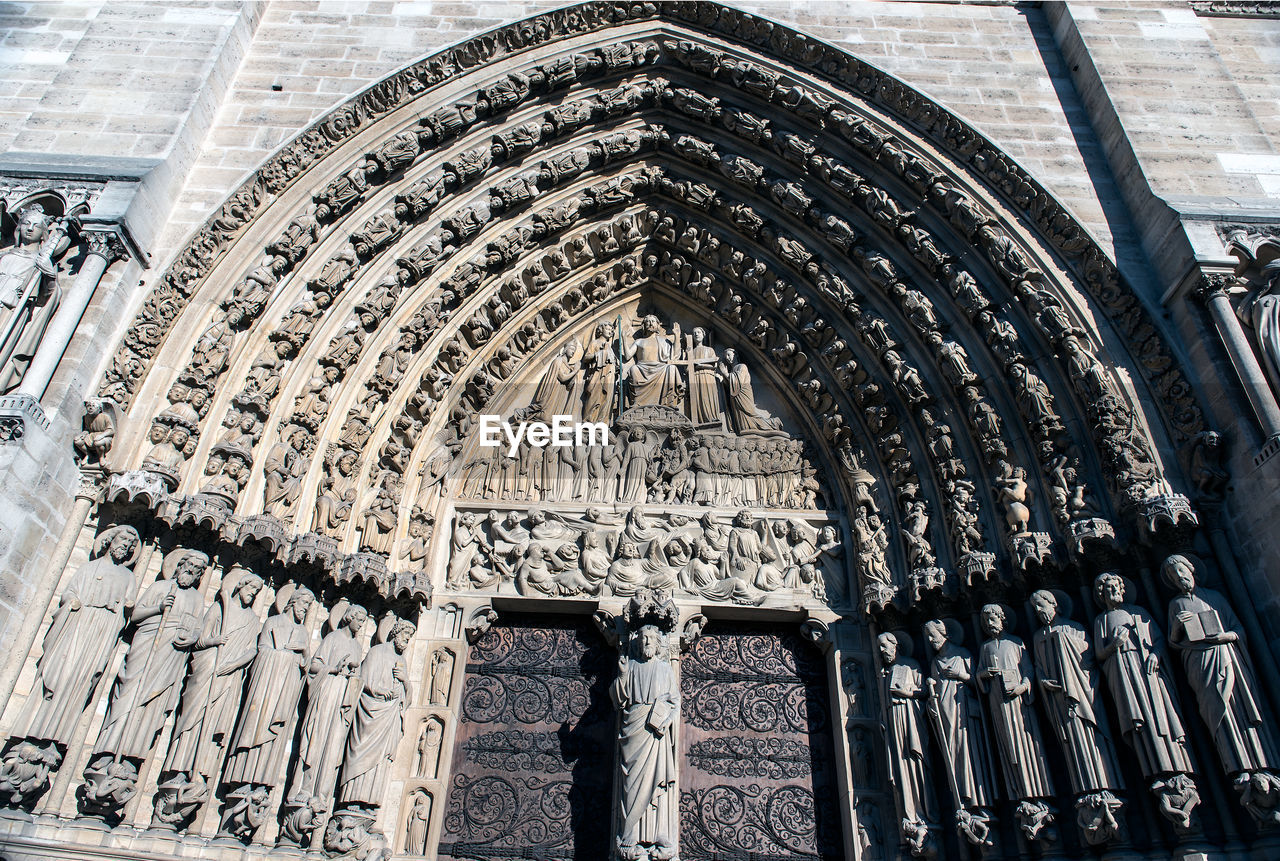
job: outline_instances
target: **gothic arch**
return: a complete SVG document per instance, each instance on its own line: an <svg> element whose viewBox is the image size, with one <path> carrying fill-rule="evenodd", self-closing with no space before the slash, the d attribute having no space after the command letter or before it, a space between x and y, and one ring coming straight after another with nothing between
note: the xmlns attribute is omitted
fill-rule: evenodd
<svg viewBox="0 0 1280 861"><path fill-rule="evenodd" d="M903 83L834 48L751 15L708 3L584 4L495 30L419 62L361 93L283 146L199 230L158 281L108 367L98 395L125 410L98 525L138 524L155 545L245 555L277 582L312 582L326 604L355 599L382 616L416 617L447 601L451 642L484 632L498 607L545 610L555 596L584 611L615 595L560 583L549 591L494 560L471 562L483 515L544 507L583 536L599 523L597 505L621 521L646 504L670 537L702 513L753 509L780 548L795 550L794 527L813 557L776 582L668 584L685 615L806 620L805 636L839 653L840 707L872 735L868 702L851 680L873 664L869 635L943 615L967 617L987 600L1022 604L1036 584L1082 589L1102 567L1150 565L1151 546L1180 547L1196 525L1177 452L1206 428L1173 349L1097 243L1045 189L980 134ZM622 501L584 489L507 491L475 444L474 416L527 409L563 351L588 350L598 325L614 322L632 337L649 313L666 328L704 326L720 361L734 348L767 413L757 434L736 434L726 406L715 429L701 427L686 394L678 407L622 404L603 388L614 430L638 428L651 453L741 447L748 491L701 490L660 465L640 473L639 495ZM693 387L692 342L667 341L665 369ZM463 659L454 649L448 691L429 707L456 707ZM421 784L425 808L438 838L443 788ZM845 811L846 835L868 814ZM410 726L445 725L427 710ZM869 798L888 787L857 786Z"/></svg>

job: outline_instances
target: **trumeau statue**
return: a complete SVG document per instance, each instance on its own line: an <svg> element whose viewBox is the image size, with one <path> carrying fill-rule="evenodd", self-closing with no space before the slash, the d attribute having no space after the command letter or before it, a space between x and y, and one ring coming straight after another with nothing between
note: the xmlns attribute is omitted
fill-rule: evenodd
<svg viewBox="0 0 1280 861"><path fill-rule="evenodd" d="M206 800L215 783L238 715L245 673L256 654L261 622L252 606L264 583L258 575L243 569L233 569L223 579L217 600L206 612L199 636L188 642L179 641L176 645L191 650L190 671L184 686L181 707L162 771L172 792L157 793L157 819L165 825L176 825L187 817L188 805L174 803L178 795L191 800ZM171 805L162 813L161 804Z"/></svg>
<svg viewBox="0 0 1280 861"><path fill-rule="evenodd" d="M677 756L674 730L680 715L680 688L670 661L669 631L674 628L676 611L664 593L643 589L628 603L623 615L627 633L618 646L622 652L619 675L612 686L612 697L620 713L619 740L621 778L617 800L616 843L618 857L624 861L663 861L674 858L678 821Z"/></svg>
<svg viewBox="0 0 1280 861"><path fill-rule="evenodd" d="M161 578L146 590L133 609L130 621L137 626L123 666L113 688L111 700L88 767L84 792L87 810L118 811L136 791L137 765L149 756L164 722L177 706L189 659L189 645L200 636L203 603L198 587L209 561L205 553L177 548L165 558Z"/></svg>
<svg viewBox="0 0 1280 861"><path fill-rule="evenodd" d="M292 737L310 637L304 623L315 596L305 586L285 587L276 595L277 612L261 628L256 656L251 667L241 715L232 741L224 775L224 784L250 790L238 798L248 807L232 815L232 809L224 810L223 833L246 840L257 828L247 828L251 821L240 814L252 811L252 790L276 786L284 778L285 754Z"/></svg>
<svg viewBox="0 0 1280 861"><path fill-rule="evenodd" d="M1040 589L1031 596L1032 611L1040 625L1033 636L1032 649L1041 699L1064 754L1071 788L1077 799L1078 821L1090 845L1103 844L1116 835L1119 825L1117 816L1121 803L1113 791L1121 788L1114 747L1100 699L1091 646L1085 628L1067 617L1069 606L1065 594Z"/></svg>
<svg viewBox="0 0 1280 861"><path fill-rule="evenodd" d="M307 708L294 758L298 763L288 794L287 807L307 805L315 798L321 799L326 810L330 805L360 692L361 647L357 638L368 620L368 612L360 605L340 606L341 612L336 626L323 639L307 668Z"/></svg>
<svg viewBox="0 0 1280 861"><path fill-rule="evenodd" d="M1181 828L1190 827L1192 811L1200 799L1191 775L1194 770L1185 745L1185 731L1173 693L1173 684L1164 661L1163 636L1153 618L1140 607L1124 603L1126 583L1117 573L1102 573L1094 580L1095 597L1102 608L1094 623L1094 643L1119 720L1121 733L1135 753L1144 776L1152 782L1151 788L1159 801L1162 815Z"/></svg>
<svg viewBox="0 0 1280 861"><path fill-rule="evenodd" d="M936 853L929 830L937 827L937 817L927 774L924 702L927 696L924 677L918 664L909 657L911 641L901 632L885 632L878 639L881 662L881 692L886 713L886 737L891 785L896 789L901 815L901 835L915 857L928 857Z"/></svg>
<svg viewBox="0 0 1280 861"><path fill-rule="evenodd" d="M1244 650L1243 628L1223 595L1196 585L1194 564L1187 556L1171 555L1162 565L1161 574L1166 583L1179 593L1168 604L1169 645L1181 654L1183 666L1224 771L1233 781L1248 811L1263 822L1280 825L1280 814L1274 802L1280 789L1280 760L1273 729L1266 721L1254 673Z"/></svg>
<svg viewBox="0 0 1280 861"><path fill-rule="evenodd" d="M958 622L948 619L925 623L924 634L934 653L928 683L928 711L945 764L949 783L957 809L957 825L960 833L974 845L985 845L988 841L994 787L990 750L979 704L973 688L972 657L959 643L963 634Z"/></svg>
<svg viewBox="0 0 1280 861"><path fill-rule="evenodd" d="M56 260L71 245L64 226L47 215L39 204L35 204L20 212L12 246L0 253L0 394L9 392L18 386L58 305L60 297Z"/></svg>
<svg viewBox="0 0 1280 861"><path fill-rule="evenodd" d="M384 801L394 756L403 734L403 713L412 698L405 653L416 629L412 623L398 618L392 624L384 642L372 646L361 664L359 672L362 686L346 746L337 797L343 806L367 809L379 808Z"/></svg>
<svg viewBox="0 0 1280 861"><path fill-rule="evenodd" d="M1038 721L1033 707L1034 689L1032 664L1021 640L1006 633L1007 613L1000 604L986 604L981 611L982 628L989 638L983 643L979 654L977 676L979 688L985 693L995 738L997 758L1010 799L1018 802L1017 819L1028 839L1038 839L1054 818L1044 799L1055 794L1046 767Z"/></svg>

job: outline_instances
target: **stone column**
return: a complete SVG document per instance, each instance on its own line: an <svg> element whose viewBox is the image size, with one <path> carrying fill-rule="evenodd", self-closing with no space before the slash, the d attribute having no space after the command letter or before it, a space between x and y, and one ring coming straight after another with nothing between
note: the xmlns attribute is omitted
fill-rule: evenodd
<svg viewBox="0 0 1280 861"><path fill-rule="evenodd" d="M62 300L40 343L38 350L14 394L38 401L42 398L97 288L103 274L112 263L127 256L124 244L118 234L112 231L86 231L83 236L88 248L86 259Z"/></svg>
<svg viewBox="0 0 1280 861"><path fill-rule="evenodd" d="M1265 438L1269 440L1280 437L1280 408L1227 294L1227 290L1236 280L1234 276L1226 273L1205 273L1193 294L1204 303L1222 340L1262 429Z"/></svg>
<svg viewBox="0 0 1280 861"><path fill-rule="evenodd" d="M66 567L93 506L99 499L107 475L100 470L83 470L74 505L48 563L47 575L36 580L36 591L24 616L14 640L8 645L12 655L28 655L40 628L45 619ZM23 660L9 660L0 667L0 713L6 707L24 664Z"/></svg>

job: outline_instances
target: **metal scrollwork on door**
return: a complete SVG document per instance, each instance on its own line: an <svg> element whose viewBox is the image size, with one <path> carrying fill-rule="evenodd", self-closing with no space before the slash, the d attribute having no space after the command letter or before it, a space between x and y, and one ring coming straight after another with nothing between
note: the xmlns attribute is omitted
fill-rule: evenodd
<svg viewBox="0 0 1280 861"><path fill-rule="evenodd" d="M547 861L608 857L611 807L614 716L607 691L616 671L616 657L589 622L576 626L518 619L494 626L471 648L461 703L461 715L439 857L445 859L538 858Z"/></svg>
<svg viewBox="0 0 1280 861"><path fill-rule="evenodd" d="M738 627L707 631L682 663L681 684L687 719L682 731L681 857L690 861L791 861L841 858L840 819L834 802L836 777L824 656L797 635L776 628Z"/></svg>

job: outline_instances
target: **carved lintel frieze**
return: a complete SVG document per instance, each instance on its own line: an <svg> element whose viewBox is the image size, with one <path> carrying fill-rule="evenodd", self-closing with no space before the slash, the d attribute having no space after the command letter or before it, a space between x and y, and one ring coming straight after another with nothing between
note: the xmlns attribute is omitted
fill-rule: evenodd
<svg viewBox="0 0 1280 861"><path fill-rule="evenodd" d="M1204 17L1232 17L1266 19L1280 19L1280 8L1271 0L1191 0L1190 4L1197 16Z"/></svg>

